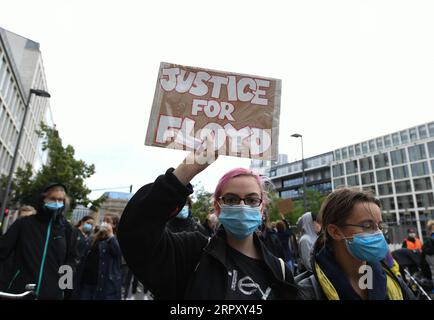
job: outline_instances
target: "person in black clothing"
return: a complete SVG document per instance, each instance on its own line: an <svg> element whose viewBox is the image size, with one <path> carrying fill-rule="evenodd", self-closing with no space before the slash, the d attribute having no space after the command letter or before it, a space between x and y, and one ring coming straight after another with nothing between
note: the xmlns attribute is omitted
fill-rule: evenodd
<svg viewBox="0 0 434 320"><path fill-rule="evenodd" d="M187 232L202 231L202 226L195 221L192 215L192 210L191 212L192 205L192 201L190 197L187 197L187 201L180 211L176 217L168 222L166 226L168 230L175 233L182 232Z"/></svg>
<svg viewBox="0 0 434 320"><path fill-rule="evenodd" d="M285 216L281 215L282 219L282 220L277 222L276 225L277 231L276 235L280 242L283 250L284 260L288 265L288 266L293 273L294 271L293 257L289 244L290 243L291 231L290 226L288 222L284 217Z"/></svg>
<svg viewBox="0 0 434 320"><path fill-rule="evenodd" d="M266 195L259 176L246 169L235 169L230 171L221 178L214 194L215 211L222 225L215 236L210 239L199 232L170 233L165 227L168 221L179 213L186 201L187 196L193 192L190 180L209 165L199 163L211 162L212 158L206 158L207 150L214 150L213 139L208 137L205 150L190 154L176 169L170 168L153 183L143 186L128 203L121 218L118 235L121 248L128 265L141 282L147 285L157 299L295 299L296 291L292 274L282 261L271 254L260 241L254 232L260 224L263 207L266 203Z"/></svg>
<svg viewBox="0 0 434 320"><path fill-rule="evenodd" d="M77 252L76 247L76 239L72 227L63 215L68 202L66 187L59 183L51 183L42 188L33 205L38 212L34 215L21 218L14 223L5 235L0 238L0 263L3 263L12 256L13 261L11 270L4 271L0 276L0 290L12 293L24 293L26 284L36 284L36 294L38 299L58 299L69 298L72 292L70 288L63 290L59 287L59 268L63 265L70 265L71 271L75 272Z"/></svg>
<svg viewBox="0 0 434 320"><path fill-rule="evenodd" d="M427 233L428 237L424 241L422 248L421 266L423 275L428 279L432 281L432 286L434 289L434 220L430 220L427 224Z"/></svg>
<svg viewBox="0 0 434 320"><path fill-rule="evenodd" d="M273 226L275 223L270 223L268 213L264 212L262 225L260 230L257 230L259 237L263 242L269 251L275 256L284 260L285 262L285 256L283 247L278 237L277 232Z"/></svg>
<svg viewBox="0 0 434 320"><path fill-rule="evenodd" d="M202 227L202 232L205 236L210 237L214 236L217 230L218 223L218 219L216 215L214 213L210 213L209 215L208 213L206 220L203 222Z"/></svg>
<svg viewBox="0 0 434 320"><path fill-rule="evenodd" d="M122 284L121 273L121 260L122 254L117 240L115 234L118 224L119 218L115 215L105 215L104 221L90 243L86 254L83 258L82 269L81 287L80 294L80 299L85 300L121 300L121 288Z"/></svg>
<svg viewBox="0 0 434 320"><path fill-rule="evenodd" d="M75 227L76 227L77 241L77 248L80 259L85 253L86 248L87 246L89 238L90 240L90 235L93 229L94 223L94 219L90 216L84 216L78 223Z"/></svg>

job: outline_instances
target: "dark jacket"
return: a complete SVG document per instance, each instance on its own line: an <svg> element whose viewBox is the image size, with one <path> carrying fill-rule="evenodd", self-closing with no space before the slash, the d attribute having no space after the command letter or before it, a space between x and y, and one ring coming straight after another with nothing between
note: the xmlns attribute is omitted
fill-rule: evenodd
<svg viewBox="0 0 434 320"><path fill-rule="evenodd" d="M211 237L215 235L216 234L216 230L214 230L208 226L208 220L206 220L202 223L201 227L203 227L199 230L197 231L201 231L203 235L205 235L207 237Z"/></svg>
<svg viewBox="0 0 434 320"><path fill-rule="evenodd" d="M121 261L122 255L116 236L101 240L100 240L94 245L98 245L98 251L99 255L98 264L98 276L94 299L97 300L121 300L121 288L122 284L121 269ZM86 253L83 258L81 265L85 263L87 257L91 250L91 243L90 241Z"/></svg>
<svg viewBox="0 0 434 320"><path fill-rule="evenodd" d="M260 234L259 238L265 245L268 250L275 256L282 259L286 262L285 257L284 250L278 236L276 231L273 230L268 228L264 228Z"/></svg>
<svg viewBox="0 0 434 320"><path fill-rule="evenodd" d="M298 300L328 300L325 291L331 287L337 292L339 300L362 300L352 289L342 270L337 263L328 247L315 248L311 258L312 272L308 271L305 272L306 276L298 281L299 290L297 297ZM374 276L373 283L374 289L369 294L369 299L378 299L383 300L387 299L387 277L393 279L398 285L404 300L414 300L414 296L401 277L396 275L383 263L372 264ZM377 290L379 285L384 287L385 291ZM318 266L321 271L319 275L318 271Z"/></svg>
<svg viewBox="0 0 434 320"><path fill-rule="evenodd" d="M23 293L27 284L39 284L39 299L62 299L70 296L71 290L61 290L59 287L59 268L63 265L69 265L75 273L77 252L76 249L76 239L74 235L73 228L62 214L54 218L42 207L42 198L40 198L37 207L37 214L19 219L13 224L6 234L0 238L0 263L4 263L11 256L13 260L9 269L0 275L0 290L12 293Z"/></svg>
<svg viewBox="0 0 434 320"><path fill-rule="evenodd" d="M202 227L202 225L198 224L193 218L190 211L190 213L188 217L184 219L182 218L176 217L170 220L166 225L169 231L176 233L185 231L186 232L191 232L198 231L203 232Z"/></svg>
<svg viewBox="0 0 434 320"><path fill-rule="evenodd" d="M284 257L283 258L285 262L292 261L293 259L292 253L290 249L289 243L291 235L292 235L289 223L288 224L287 220L283 219L282 221L283 221L286 227L285 231L282 232L278 230L276 234L282 246L283 252Z"/></svg>
<svg viewBox="0 0 434 320"><path fill-rule="evenodd" d="M433 261L432 260L434 256L434 238L430 237L425 239L424 242L422 249L421 263L421 267L423 274L427 279L432 279L434 282L434 275L432 271L430 270L434 270L434 265L430 265L429 261Z"/></svg>
<svg viewBox="0 0 434 320"><path fill-rule="evenodd" d="M123 213L118 230L118 237L123 254L131 270L159 299L225 299L226 289L229 284L228 271L225 264L226 254L226 245L225 232L222 227L216 236L210 239L204 236L199 232L191 232L171 233L164 227L169 219L177 215L186 202L187 196L193 192L191 184L184 186L173 174L173 167L164 174L158 177L154 183L146 185L139 190L128 203ZM261 252L265 263L273 276L273 285L275 294L281 298L295 298L296 291L291 273L287 267L285 281L282 281L282 274L280 262L277 258L270 254L255 235L254 242Z"/></svg>

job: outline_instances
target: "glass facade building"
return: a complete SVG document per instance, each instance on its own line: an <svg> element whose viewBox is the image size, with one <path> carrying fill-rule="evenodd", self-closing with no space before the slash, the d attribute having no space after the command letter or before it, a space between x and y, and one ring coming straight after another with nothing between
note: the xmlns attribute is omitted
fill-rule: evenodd
<svg viewBox="0 0 434 320"><path fill-rule="evenodd" d="M406 230L411 227L417 229L420 237L426 236L426 222L434 217L434 122L431 122L352 145L332 151L334 160L331 164L332 182L333 189L343 186L356 187L367 190L372 190L381 201L383 213L383 220L392 226L400 226L400 232L396 233L395 238L405 238Z"/></svg>
<svg viewBox="0 0 434 320"><path fill-rule="evenodd" d="M352 187L372 191L380 200L382 204L383 221L387 222L392 228L389 237L392 242L399 243L405 237L408 228L414 228L422 239L426 234L426 222L434 217L434 121L410 128L334 150L322 155L305 159L306 186L324 193L328 193L340 187ZM301 161L291 163L277 166L271 166L266 172L275 185L277 191L282 198L300 199L302 187Z"/></svg>
<svg viewBox="0 0 434 320"><path fill-rule="evenodd" d="M15 34L0 27L0 175L9 173L16 144L24 113L30 88L48 91L42 59L38 43ZM47 161L47 152L42 152L41 140L36 133L40 123L44 122L50 126L53 125L50 115L49 99L37 97L33 95L30 104L15 168L22 167L28 161L36 171Z"/></svg>

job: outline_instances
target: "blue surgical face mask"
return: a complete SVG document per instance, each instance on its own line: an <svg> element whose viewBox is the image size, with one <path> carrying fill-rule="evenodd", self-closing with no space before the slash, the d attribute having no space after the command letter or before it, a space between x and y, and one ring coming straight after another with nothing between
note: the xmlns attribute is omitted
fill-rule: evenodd
<svg viewBox="0 0 434 320"><path fill-rule="evenodd" d="M220 214L218 218L219 222L223 225L225 229L233 235L236 239L240 240L244 239L249 236L261 225L262 219L261 211L261 207L253 207L246 205L235 205L231 206L227 205L221 205L221 210Z"/></svg>
<svg viewBox="0 0 434 320"><path fill-rule="evenodd" d="M47 210L51 213L52 217L57 218L63 211L64 207L64 203L60 202L48 202L47 204L46 202L44 206L46 210Z"/></svg>
<svg viewBox="0 0 434 320"><path fill-rule="evenodd" d="M88 223L85 223L83 226L83 231L86 233L90 232L92 229L92 225Z"/></svg>
<svg viewBox="0 0 434 320"><path fill-rule="evenodd" d="M64 205L63 203L59 202L48 202L44 204L46 205L45 206L48 210L52 211L56 211L60 209L63 209Z"/></svg>
<svg viewBox="0 0 434 320"><path fill-rule="evenodd" d="M184 219L188 218L189 214L189 208L188 206L184 206L178 214L177 217L183 219Z"/></svg>
<svg viewBox="0 0 434 320"><path fill-rule="evenodd" d="M349 251L354 257L362 261L366 261L370 263L378 262L384 259L388 252L388 245L381 230L374 233L364 233L356 234L350 239L345 239L346 244Z"/></svg>

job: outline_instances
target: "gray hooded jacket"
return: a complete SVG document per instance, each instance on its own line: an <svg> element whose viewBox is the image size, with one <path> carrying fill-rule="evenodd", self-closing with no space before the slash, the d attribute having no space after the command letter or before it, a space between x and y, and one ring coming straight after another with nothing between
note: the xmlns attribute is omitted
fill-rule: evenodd
<svg viewBox="0 0 434 320"><path fill-rule="evenodd" d="M307 212L302 215L299 219L297 223L298 228L302 231L302 235L299 241L299 250L302 264L307 270L312 271L310 260L311 255L313 248L315 242L318 236L314 230L312 216L311 212Z"/></svg>

